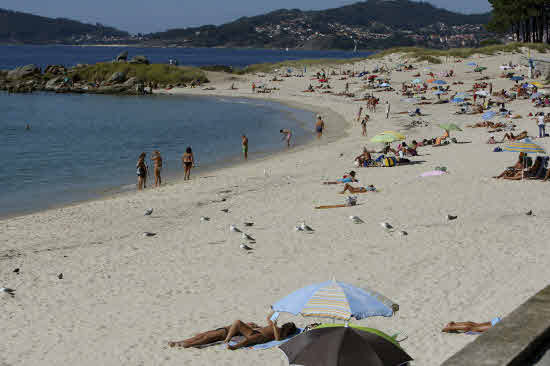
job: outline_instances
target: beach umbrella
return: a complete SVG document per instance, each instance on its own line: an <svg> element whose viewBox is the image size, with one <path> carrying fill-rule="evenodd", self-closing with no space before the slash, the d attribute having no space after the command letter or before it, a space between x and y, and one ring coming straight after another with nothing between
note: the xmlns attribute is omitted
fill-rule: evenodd
<svg viewBox="0 0 550 366"><path fill-rule="evenodd" d="M445 92L438 90L432 93L435 95L440 95L445 93Z"/></svg>
<svg viewBox="0 0 550 366"><path fill-rule="evenodd" d="M460 127L453 123L448 123L450 124L440 124L439 127L447 131L462 131L462 129Z"/></svg>
<svg viewBox="0 0 550 366"><path fill-rule="evenodd" d="M514 141L509 143L502 148L503 151L523 153L527 154L531 153L546 154L545 150L541 147L528 138L518 141ZM522 180L523 178L523 168L522 170Z"/></svg>
<svg viewBox="0 0 550 366"><path fill-rule="evenodd" d="M454 98L450 101L453 103L463 103L464 101L464 99L457 97Z"/></svg>
<svg viewBox="0 0 550 366"><path fill-rule="evenodd" d="M482 97L486 97L490 94L486 91L482 90L480 91L476 91L476 93L475 94L480 96Z"/></svg>
<svg viewBox="0 0 550 366"><path fill-rule="evenodd" d="M466 65L470 66L474 66L474 67L478 65L474 62L470 62Z"/></svg>
<svg viewBox="0 0 550 366"><path fill-rule="evenodd" d="M375 316L381 316L390 317L400 308L397 304L380 294L372 290L359 288L343 282L334 280L307 286L294 292L272 305L272 309L277 312L287 312L294 315L301 314L302 316L323 317L348 321L352 318L359 320L365 318ZM393 138L391 135L381 135Z"/></svg>
<svg viewBox="0 0 550 366"><path fill-rule="evenodd" d="M385 131L380 134L385 135L390 135L395 137L396 139L401 140L405 140L406 137L402 134L398 132L394 131Z"/></svg>
<svg viewBox="0 0 550 366"><path fill-rule="evenodd" d="M412 359L398 344L374 332L352 327L339 327L320 327L303 333L291 339L279 347L286 356L290 365L315 366L354 366L358 365L395 366L403 365Z"/></svg>
<svg viewBox="0 0 550 366"><path fill-rule="evenodd" d="M482 119L485 121L490 120L497 115L496 114L494 111L487 111L489 112L485 112L482 116Z"/></svg>
<svg viewBox="0 0 550 366"><path fill-rule="evenodd" d="M376 143L391 143L400 140L400 139L392 135L390 135L380 134L375 136L369 141Z"/></svg>
<svg viewBox="0 0 550 366"><path fill-rule="evenodd" d="M512 76L510 79L513 81L520 81L524 80L524 77L520 76Z"/></svg>
<svg viewBox="0 0 550 366"><path fill-rule="evenodd" d="M367 78L370 80L374 80L378 75L371 75Z"/></svg>
<svg viewBox="0 0 550 366"><path fill-rule="evenodd" d="M442 80L436 80L434 81L433 82L433 83L439 85L444 85L448 83Z"/></svg>
<svg viewBox="0 0 550 366"><path fill-rule="evenodd" d="M378 86L382 87L390 87L391 85L387 83L383 83Z"/></svg>
<svg viewBox="0 0 550 366"><path fill-rule="evenodd" d="M533 83L529 83L532 85L538 88L544 87L543 86L541 83L537 82L531 82Z"/></svg>
<svg viewBox="0 0 550 366"><path fill-rule="evenodd" d="M486 67L477 67L473 70L476 72L481 72L487 69Z"/></svg>
<svg viewBox="0 0 550 366"><path fill-rule="evenodd" d="M433 79L429 79L428 78L427 83L433 83L436 79L431 78Z"/></svg>
<svg viewBox="0 0 550 366"><path fill-rule="evenodd" d="M418 84L422 83L422 80L417 78L418 79L415 79L411 82L414 84Z"/></svg>

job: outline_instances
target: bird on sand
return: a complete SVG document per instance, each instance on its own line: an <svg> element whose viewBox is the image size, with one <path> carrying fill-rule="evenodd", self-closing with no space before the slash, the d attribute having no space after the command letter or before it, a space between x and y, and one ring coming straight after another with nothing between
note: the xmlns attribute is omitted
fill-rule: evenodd
<svg viewBox="0 0 550 366"><path fill-rule="evenodd" d="M4 292L12 296L13 298L15 295L15 290L14 290L10 288L0 287L0 293Z"/></svg>
<svg viewBox="0 0 550 366"><path fill-rule="evenodd" d="M146 209L144 215L145 216L150 216L153 212L153 208L148 208L150 209Z"/></svg>

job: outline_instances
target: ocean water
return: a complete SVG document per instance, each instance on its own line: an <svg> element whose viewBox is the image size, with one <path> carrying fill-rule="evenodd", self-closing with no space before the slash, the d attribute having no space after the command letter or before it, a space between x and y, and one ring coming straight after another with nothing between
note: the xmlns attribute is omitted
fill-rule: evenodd
<svg viewBox="0 0 550 366"><path fill-rule="evenodd" d="M241 157L241 136L244 132L250 139L250 158L285 149L279 130L285 128L291 128L298 144L313 138L314 114L275 103L243 99L228 99L201 97L140 97L89 95L74 95L38 93L28 95L0 93L0 155L3 159L0 169L0 216L29 212L67 203L93 198L123 189L135 189L137 156L143 151L149 154L156 149L160 150L164 160L163 174L165 181L172 182L182 174L181 156L190 145L201 168L221 166ZM30 131L25 129L27 122L31 127Z"/></svg>
<svg viewBox="0 0 550 366"><path fill-rule="evenodd" d="M286 60L332 58L339 58L366 57L373 52L328 51L278 50L256 49L184 48L147 48L125 47L91 47L69 46L28 46L24 45L10 46L0 46L0 69L12 69L19 66L30 64L35 64L43 68L51 64L61 64L67 66L74 66L78 64L91 64L99 62L111 61L122 51L129 51L129 58L138 55L144 55L153 63L168 63L169 59L175 59L182 65L202 66L207 65L224 65L238 67L267 62L278 62Z"/></svg>

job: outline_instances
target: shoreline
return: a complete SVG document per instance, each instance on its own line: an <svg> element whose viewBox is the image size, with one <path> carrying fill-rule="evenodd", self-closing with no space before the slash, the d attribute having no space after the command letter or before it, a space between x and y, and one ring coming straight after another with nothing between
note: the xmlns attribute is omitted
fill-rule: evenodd
<svg viewBox="0 0 550 366"><path fill-rule="evenodd" d="M136 189L128 188L136 184L124 184L119 186L107 187L88 192L87 196L96 196L91 198L79 199L64 203L53 203L44 208L12 213L0 214L0 222L7 220L44 213L77 206L89 202L107 200L121 196L126 196L139 193ZM314 137L296 145L292 146L291 150L283 148L275 151L261 151L257 152L260 156L249 156L249 161L242 161L240 154L217 162L208 163L204 167L200 166L194 169L195 173L193 175L195 179L199 179L204 176L209 175L220 170L227 169L252 162L268 161L271 159L276 159L279 155L298 152L319 144ZM318 113L310 106L296 102L284 100L272 100L271 102L286 106L292 109L305 111L313 113ZM332 119L337 121L338 125L346 126L340 136L337 136L335 141L346 136L347 123L343 118L336 113L327 108L324 113ZM168 176L170 180L162 186L171 186L185 183L183 179L183 173L179 172L173 173ZM235 99L262 100L261 98L251 98L236 96L222 96L225 98ZM223 95L211 95L201 96L194 94L187 94L188 96L208 98L218 98ZM161 93L157 93L153 96L162 97L180 97L184 95L168 95ZM147 188L146 191L154 191L156 188Z"/></svg>
<svg viewBox="0 0 550 366"><path fill-rule="evenodd" d="M166 344L239 320L263 323L272 304L298 289L333 278L360 287L371 288L398 303L400 309L392 318L372 317L353 323L403 337L402 347L414 360L410 366L437 366L479 336L442 333L441 329L452 320L484 322L497 316L506 317L533 294L548 285L550 254L546 238L550 237L550 212L543 197L548 193L548 181L502 181L491 178L515 162L518 153L493 152L494 145L485 144L490 134L500 141L506 131L492 132L484 128L467 128L451 134L460 142L439 147L421 146L418 156L410 157L414 164L390 167L356 168L353 161L363 147L378 148L370 139L383 131L393 130L405 134L407 142L442 136L441 123L454 123L462 127L482 120L481 115L457 115L454 104L422 104L422 121L408 116L407 111L417 107L403 103L400 92L374 92L383 101L368 123L366 138L355 120L361 102L336 94L347 87L360 98L366 92L364 80L335 77L329 81L334 94L304 93L310 78L293 77L271 83L276 73L233 78L221 75L212 78L216 90L176 89L170 93L244 97L252 95L250 83L279 89L271 93L252 96L267 101L283 100L331 110L336 115L327 117L327 135L321 143L222 169L186 182L0 221L0 281L17 291L15 298L2 298L4 309L0 314L6 341L0 345L1 360L9 364L79 365L162 364L167 366L224 364L245 366L281 364L281 354L277 349L232 352L215 347L200 349L172 349ZM501 77L500 65L519 62L521 55L507 53L493 56L476 55L464 61L428 66L437 73L453 68L456 77L444 77L454 92L467 92L480 76L467 65L471 60L488 68L484 73L497 90L512 88L515 82ZM426 80L428 63L407 60L407 56L394 55L378 60L365 60L355 64L355 70L372 70L378 65L414 64L416 71L392 71L390 77L395 89L419 72ZM359 194L357 206L319 210L315 206L343 204L342 186L322 184L340 177L354 169L361 186L374 185L379 192ZM513 113L524 117L509 121L532 136L538 135L538 126L527 114L537 111L529 99L519 99L505 104ZM234 224L255 239L247 252L240 247L244 239L229 229ZM281 314L280 324L292 320L299 327L321 320ZM445 165L448 174L426 177L422 175ZM308 234L294 229L304 221L315 230ZM533 140L550 152L550 137ZM382 105L389 101L393 109L387 119ZM438 100L431 92L425 93L426 103ZM363 222L356 225L349 216L358 216ZM515 73L526 73L525 66L517 66ZM155 208L151 216L143 216L147 208ZM380 224L389 223L395 229L387 230ZM239 91L228 90L233 82Z"/></svg>

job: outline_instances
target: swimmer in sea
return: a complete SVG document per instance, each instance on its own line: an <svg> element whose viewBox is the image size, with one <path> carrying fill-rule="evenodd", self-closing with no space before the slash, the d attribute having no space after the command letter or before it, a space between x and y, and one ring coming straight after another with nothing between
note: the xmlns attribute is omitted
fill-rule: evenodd
<svg viewBox="0 0 550 366"><path fill-rule="evenodd" d="M194 167L194 156L191 148L192 147L188 146L182 158L182 161L184 169L184 180L190 180L190 176L191 168Z"/></svg>
<svg viewBox="0 0 550 366"><path fill-rule="evenodd" d="M322 137L323 131L325 127L324 121L323 121L321 116L319 115L317 119L317 121L315 125L315 130L317 134L317 138L319 139Z"/></svg>
<svg viewBox="0 0 550 366"><path fill-rule="evenodd" d="M290 143L292 135L291 130L289 129L282 129L281 128L280 133L283 134L283 140L286 140L287 144L288 145L286 146L290 148Z"/></svg>
<svg viewBox="0 0 550 366"><path fill-rule="evenodd" d="M243 133L242 138L242 150L244 155L244 159L247 160L248 156L248 139Z"/></svg>

